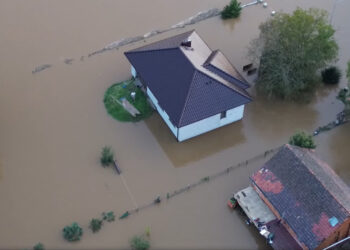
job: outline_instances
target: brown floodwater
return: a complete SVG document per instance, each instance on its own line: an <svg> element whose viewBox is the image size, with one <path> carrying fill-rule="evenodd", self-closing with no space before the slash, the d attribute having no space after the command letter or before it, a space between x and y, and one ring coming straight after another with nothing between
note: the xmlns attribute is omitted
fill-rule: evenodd
<svg viewBox="0 0 350 250"><path fill-rule="evenodd" d="M337 30L336 38L340 47L338 66L345 70L345 62L350 59L350 2L345 0L270 0L267 10L260 5L247 7L238 20L223 21L216 17L113 50L90 57L90 53L120 39L142 35L153 30L168 28L201 11L224 6L227 1L219 0L146 1L128 0L112 1L72 0L54 1L38 0L0 0L0 195L0 249L28 248L41 241L50 249L65 248L83 249L125 248L132 236L150 228L152 247L160 249L200 248L261 249L269 248L254 229L247 226L238 214L227 209L226 202L232 193L248 185L248 178L264 161L236 169L229 174L161 204L143 211L125 220L104 225L99 234L92 234L87 228L89 220L104 211L113 210L119 215L127 210L149 202L157 196L179 188L286 142L291 134L300 129L310 131L335 119L336 113L342 110L342 104L335 99L337 88L321 88L310 103L306 105L267 101L259 97L247 106L243 120L181 143L177 143L157 113L143 123L120 123L108 116L102 102L104 91L112 84L130 77L129 65L123 54L124 51L167 36L195 28L212 49L220 49L239 70L248 62L246 54L249 41L258 35L258 25L269 17L272 10L290 12L298 6L305 8L318 7L333 12L332 22ZM316 137L318 155L327 162L350 184L349 161L350 123ZM124 186L123 180L110 169L99 167L99 152L104 145L110 145L114 150L128 190ZM61 228L75 220L86 229L81 242L72 244L65 242L61 236ZM33 69L46 63L53 66L33 75ZM347 80L343 77L339 87L345 86Z"/></svg>

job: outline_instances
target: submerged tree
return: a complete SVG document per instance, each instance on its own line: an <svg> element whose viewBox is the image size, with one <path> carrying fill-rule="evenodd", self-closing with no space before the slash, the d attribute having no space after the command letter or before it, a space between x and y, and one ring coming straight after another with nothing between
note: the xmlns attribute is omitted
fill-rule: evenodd
<svg viewBox="0 0 350 250"><path fill-rule="evenodd" d="M100 161L102 166L105 167L106 167L113 163L114 159L114 155L112 151L111 147L104 146L102 150L101 155Z"/></svg>
<svg viewBox="0 0 350 250"><path fill-rule="evenodd" d="M134 236L130 241L130 245L132 249L137 250L146 250L150 248L150 243L148 238L143 235L139 236Z"/></svg>
<svg viewBox="0 0 350 250"><path fill-rule="evenodd" d="M313 149L317 147L316 146L311 135L309 135L304 132L298 132L292 136L289 140L289 144L305 148Z"/></svg>
<svg viewBox="0 0 350 250"><path fill-rule="evenodd" d="M313 91L318 83L317 71L322 68L337 58L338 47L334 37L335 30L328 23L326 11L315 9L303 10L298 8L292 14L278 13L272 18L260 25L260 36L256 39L252 41L249 54L260 64L257 85L258 90L266 95L270 98L275 97L283 99L290 99L294 100L301 99L305 93L309 93Z"/></svg>
<svg viewBox="0 0 350 250"><path fill-rule="evenodd" d="M39 243L36 244L33 248L33 250L45 250L45 248L43 244L39 242Z"/></svg>
<svg viewBox="0 0 350 250"><path fill-rule="evenodd" d="M75 222L68 226L64 227L63 230L63 237L68 241L79 241L83 233L83 231L81 227Z"/></svg>
<svg viewBox="0 0 350 250"><path fill-rule="evenodd" d="M241 4L241 3L236 0L231 0L230 4L225 6L221 14L222 19L226 19L235 18L239 17L242 9Z"/></svg>
<svg viewBox="0 0 350 250"><path fill-rule="evenodd" d="M93 233L97 232L101 229L103 222L102 220L93 218L90 222L89 227L91 229Z"/></svg>

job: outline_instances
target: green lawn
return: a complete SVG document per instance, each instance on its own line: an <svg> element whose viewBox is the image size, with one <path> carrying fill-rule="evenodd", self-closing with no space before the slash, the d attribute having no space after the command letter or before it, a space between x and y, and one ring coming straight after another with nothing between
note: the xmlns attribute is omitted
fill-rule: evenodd
<svg viewBox="0 0 350 250"><path fill-rule="evenodd" d="M119 121L126 122L134 122L142 120L151 116L153 112L153 109L148 102L145 94L139 88L134 85L134 80L133 79L114 84L110 87L107 90L104 97L104 103L108 113L114 118ZM141 114L134 117L127 112L123 107L123 106L116 101L117 100L121 102L120 99L125 97ZM130 96L131 92L136 92L135 102Z"/></svg>

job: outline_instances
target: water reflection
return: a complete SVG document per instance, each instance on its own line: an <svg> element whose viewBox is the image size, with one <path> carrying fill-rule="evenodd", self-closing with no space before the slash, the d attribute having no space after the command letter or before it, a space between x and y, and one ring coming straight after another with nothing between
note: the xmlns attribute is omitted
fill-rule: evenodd
<svg viewBox="0 0 350 250"><path fill-rule="evenodd" d="M246 139L243 132L243 125L242 120L201 135L183 142L177 142L175 138L167 126L158 114L154 114L152 117L146 120L146 124L169 159L175 167L181 167L191 162L197 161L203 158L239 144L244 143Z"/></svg>

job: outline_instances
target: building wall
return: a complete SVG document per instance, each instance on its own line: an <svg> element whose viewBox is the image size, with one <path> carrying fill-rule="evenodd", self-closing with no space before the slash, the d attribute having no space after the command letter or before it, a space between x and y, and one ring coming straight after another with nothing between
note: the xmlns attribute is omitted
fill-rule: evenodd
<svg viewBox="0 0 350 250"><path fill-rule="evenodd" d="M160 115L168 126L172 132L175 136L176 138L178 133L178 128L172 124L172 123L169 118L168 114L162 109L158 102L158 101L151 91L150 91L148 87L147 87L146 91L148 96L155 107Z"/></svg>
<svg viewBox="0 0 350 250"><path fill-rule="evenodd" d="M134 67L131 65L131 73L134 78L136 78L137 74L137 73Z"/></svg>
<svg viewBox="0 0 350 250"><path fill-rule="evenodd" d="M220 113L202 120L193 123L183 127L180 127L178 133L178 140L181 141L185 140L204 133L215 129L228 124L239 120L242 119L244 111L244 105L240 106L226 111L226 117L221 119L221 115Z"/></svg>
<svg viewBox="0 0 350 250"><path fill-rule="evenodd" d="M328 238L323 241L317 249L322 249L327 247L345 238L350 235L350 218L348 218L348 219L344 221L342 225L337 228Z"/></svg>

